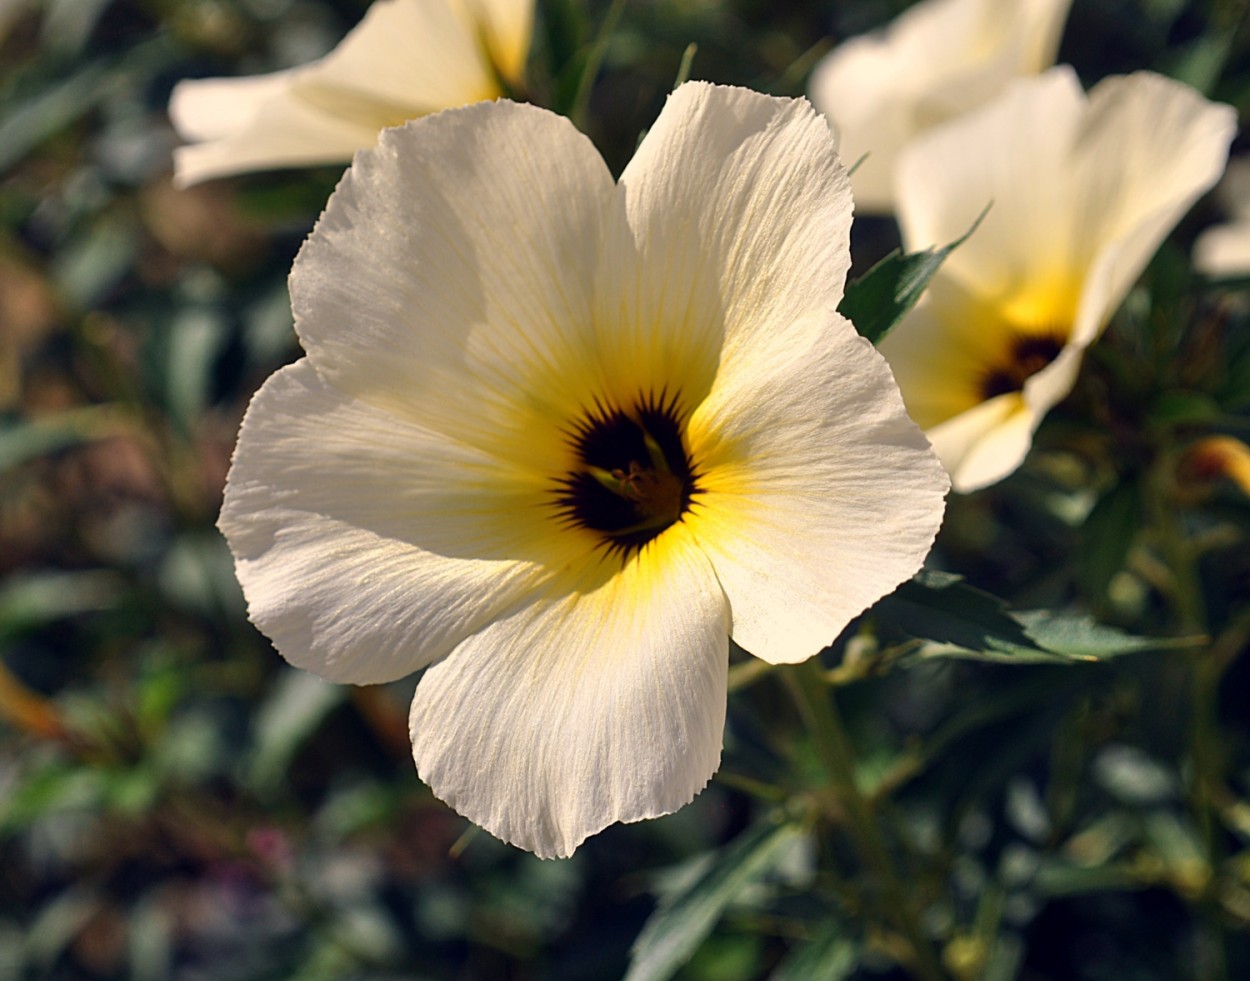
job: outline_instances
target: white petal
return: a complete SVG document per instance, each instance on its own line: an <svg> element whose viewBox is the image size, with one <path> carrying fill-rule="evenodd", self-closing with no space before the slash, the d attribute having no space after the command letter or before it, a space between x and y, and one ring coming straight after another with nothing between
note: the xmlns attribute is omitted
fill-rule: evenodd
<svg viewBox="0 0 1250 981"><path fill-rule="evenodd" d="M342 395L320 378L306 359L273 375L255 396L245 418L227 486L219 524L232 549L252 619L290 662L333 680L369 683L396 679L436 659L534 589L565 556L552 551L561 540L541 505L547 492L542 482L467 448L446 442L415 424Z"/></svg>
<svg viewBox="0 0 1250 981"><path fill-rule="evenodd" d="M385 133L378 148L358 155L296 261L290 283L297 332L311 360L335 386L467 442L527 460L550 473L562 472L568 461L563 431L601 388L600 376L611 369L588 355L595 270L616 192L611 177L594 147L563 118L534 107L503 102L451 110Z"/></svg>
<svg viewBox="0 0 1250 981"><path fill-rule="evenodd" d="M303 69L271 75L236 79L216 79L180 83L174 92L178 126L185 135L206 134L203 141L174 149L175 185L185 187L209 179L257 170L334 163L349 160L357 148L370 145L377 137L379 126L350 116L330 114L296 95L290 83ZM223 106L231 107L223 113L218 109Z"/></svg>
<svg viewBox="0 0 1250 981"><path fill-rule="evenodd" d="M324 58L292 70L251 78L206 80L182 83L175 90L170 109L176 127L186 138L208 142L178 149L175 155L176 180L182 186L219 176L267 168L347 161L357 149L373 146L380 130L426 114L495 97L500 92L481 44L492 39L497 20L506 59L522 61L528 48L532 2L495 3L480 12L459 0L377 0L337 47Z"/></svg>
<svg viewBox="0 0 1250 981"><path fill-rule="evenodd" d="M1091 268L1096 268L1098 280L1090 285L1098 293L1098 303L1085 302L1073 338L1082 344L1091 341L1110 318L1165 237L1199 197L1216 183L1226 166L1229 145L1237 129L1237 114L1231 107L1210 102L1188 86L1146 71L1105 80L1091 91L1078 145L1073 150L1078 195L1071 207L1075 217L1074 241L1086 247L1083 256Z"/></svg>
<svg viewBox="0 0 1250 981"><path fill-rule="evenodd" d="M986 297L1008 297L1033 288L1045 277L1055 281L1068 274L1073 223L1071 150L1079 136L1084 97L1074 72L1062 65L1037 78L1014 83L1003 96L982 109L934 129L914 141L899 160L897 189L900 225L907 251L944 245L965 234L986 208L990 209L974 233L945 260L939 275L956 279L973 292ZM1062 301L1073 306L1075 297Z"/></svg>
<svg viewBox="0 0 1250 981"><path fill-rule="evenodd" d="M173 88L168 111L172 122L180 136L192 142L223 138L240 131L253 119L259 105L289 88L292 78L301 69L292 69L258 76L179 81Z"/></svg>
<svg viewBox="0 0 1250 981"><path fill-rule="evenodd" d="M951 475L953 489L960 492L969 492L994 483L1011 473L1023 462L1031 445L1032 435L1041 419L1030 410L1019 393L1009 393L989 400L927 431L936 451Z"/></svg>
<svg viewBox="0 0 1250 981"><path fill-rule="evenodd" d="M886 361L839 316L811 316L802 325L806 336L788 350L772 350L746 371L722 378L692 420L688 431L702 492L687 522L710 558L732 606L734 639L753 654L771 662L800 662L834 641L850 619L919 570L940 525L949 481L927 441L906 414Z"/></svg>
<svg viewBox="0 0 1250 981"><path fill-rule="evenodd" d="M1052 62L1070 0L930 0L909 8L883 31L851 39L832 51L815 70L808 90L819 109L828 114L842 134L844 158L851 163L868 154L852 176L857 208L867 212L891 211L894 200L893 174L899 153L911 138L936 124L966 112L998 95L1013 76L1034 74Z"/></svg>
<svg viewBox="0 0 1250 981"><path fill-rule="evenodd" d="M628 227L617 225L598 275L601 296L598 345L604 358L629 379L646 379L658 389L676 378L688 409L709 389L716 371L746 370L764 346L788 347L796 320L813 310L833 310L839 302L849 261L850 196L846 177L826 122L804 101L769 97L744 89L689 82L673 93L620 180Z"/></svg>
<svg viewBox="0 0 1250 981"><path fill-rule="evenodd" d="M408 108L409 117L492 98L500 94L481 46L482 29L470 5L460 0L375 0L362 20L333 51L318 63L310 77L325 88L365 94L388 104Z"/></svg>
<svg viewBox="0 0 1250 981"><path fill-rule="evenodd" d="M564 595L552 594L483 629L422 677L412 705L412 740L418 772L439 798L496 836L544 857L567 856L588 836L617 821L635 821L668 813L686 804L705 785L719 763L725 713L728 621L726 603L705 560L675 525L623 569L606 569L598 582Z"/></svg>
<svg viewBox="0 0 1250 981"><path fill-rule="evenodd" d="M491 58L504 77L513 82L518 82L522 76L531 41L534 15L534 0L464 0L472 11L475 22L480 25L484 36L489 45Z"/></svg>
<svg viewBox="0 0 1250 981"><path fill-rule="evenodd" d="M1211 277L1238 277L1250 274L1250 221L1244 220L1213 227L1200 235L1194 246L1194 265L1197 270Z"/></svg>
<svg viewBox="0 0 1250 981"><path fill-rule="evenodd" d="M1069 344L1049 366L1027 379L1022 392L1001 395L951 417L925 432L951 476L953 490L965 493L996 483L1019 467L1030 449L1033 435L1045 414L1071 391L1081 364L1083 349Z"/></svg>

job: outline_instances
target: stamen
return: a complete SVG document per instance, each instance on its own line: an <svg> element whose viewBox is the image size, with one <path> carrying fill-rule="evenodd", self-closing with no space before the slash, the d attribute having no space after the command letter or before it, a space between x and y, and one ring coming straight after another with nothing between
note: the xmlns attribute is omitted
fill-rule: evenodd
<svg viewBox="0 0 1250 981"><path fill-rule="evenodd" d="M1004 394L1022 391L1027 379L1047 367L1063 350L1065 339L1057 334L1033 334L1018 337L1013 341L1005 362L994 366L983 376L980 386L981 399L985 401Z"/></svg>
<svg viewBox="0 0 1250 981"><path fill-rule="evenodd" d="M638 550L684 516L699 488L683 439L683 419L675 400L659 401L652 399L638 402L630 412L599 406L576 426L571 438L581 466L560 478L557 505L567 523L600 533L607 548L627 553Z"/></svg>

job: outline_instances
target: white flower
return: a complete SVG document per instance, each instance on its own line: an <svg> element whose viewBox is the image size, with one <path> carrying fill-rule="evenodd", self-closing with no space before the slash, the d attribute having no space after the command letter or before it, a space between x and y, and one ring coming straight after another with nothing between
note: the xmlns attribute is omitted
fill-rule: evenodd
<svg viewBox="0 0 1250 981"><path fill-rule="evenodd" d="M349 161L357 149L373 146L380 130L426 114L504 95L501 79L513 85L520 80L529 48L533 17L533 0L376 0L363 19L325 58L296 68L261 76L182 81L173 90L169 111L177 132L194 144L175 149L175 182L184 187L207 179L249 171Z"/></svg>
<svg viewBox="0 0 1250 981"><path fill-rule="evenodd" d="M545 856L563 856L605 825L666 814L688 802L718 767L725 709L728 636L768 662L801 662L832 641L851 618L918 569L940 524L948 478L906 411L884 360L835 312L849 261L850 191L826 124L807 103L692 82L676 91L617 184L590 142L561 116L505 101L452 110L385 132L378 148L358 154L296 262L290 281L296 326L307 357L273 375L255 396L244 421L220 516L253 619L289 661L340 682L380 683L425 667L410 715L416 768L442 800L499 837Z"/></svg>
<svg viewBox="0 0 1250 981"><path fill-rule="evenodd" d="M1195 243L1193 256L1195 268L1206 275L1221 278L1243 277L1250 274L1250 160L1242 159L1230 164L1216 195L1223 198L1234 220L1213 227L1204 232Z"/></svg>
<svg viewBox="0 0 1250 981"><path fill-rule="evenodd" d="M1070 0L925 0L906 11L883 30L847 40L822 60L812 75L808 91L815 106L830 117L840 134L842 158L851 164L864 157L852 176L855 203L861 213L888 213L894 209L894 171L898 155L910 139L934 125L966 112L998 96L1012 78L1037 74L1053 63Z"/></svg>
<svg viewBox="0 0 1250 981"><path fill-rule="evenodd" d="M1037 78L1019 81L995 103L919 138L900 159L898 179L899 217L906 249L915 250L955 240L991 205L982 225L944 262L921 303L880 346L895 372L910 413L928 434L959 490L974 490L1003 478L1022 462L1041 417L1071 390L1086 347L1096 339L1167 233L1223 170L1237 121L1232 108L1207 102L1191 88L1148 72L1107 79L1085 96L1072 70L1061 66Z"/></svg>

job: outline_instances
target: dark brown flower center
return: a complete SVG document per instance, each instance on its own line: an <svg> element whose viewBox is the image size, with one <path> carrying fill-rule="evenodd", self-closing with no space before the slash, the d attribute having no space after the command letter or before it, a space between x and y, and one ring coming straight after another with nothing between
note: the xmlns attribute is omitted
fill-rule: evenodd
<svg viewBox="0 0 1250 981"><path fill-rule="evenodd" d="M557 503L563 518L570 524L599 533L607 548L629 554L638 550L682 518L689 509L693 496L699 493L695 472L684 444L683 419L674 400L645 399L628 411L598 406L576 425L570 436L579 465L559 479Z"/></svg>
<svg viewBox="0 0 1250 981"><path fill-rule="evenodd" d="M1005 394L1023 390L1026 380L1046 367L1057 358L1064 346L1064 338L1055 334L1018 336L1013 342L1004 361L993 366L982 378L980 392L983 401Z"/></svg>

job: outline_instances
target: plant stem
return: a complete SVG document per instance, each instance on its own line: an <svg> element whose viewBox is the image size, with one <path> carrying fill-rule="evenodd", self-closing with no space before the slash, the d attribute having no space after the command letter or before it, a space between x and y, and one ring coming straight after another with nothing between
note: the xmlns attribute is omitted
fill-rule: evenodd
<svg viewBox="0 0 1250 981"><path fill-rule="evenodd" d="M919 918L903 886L898 869L880 833L868 802L857 785L854 774L854 750L818 663L812 659L781 672L786 685L811 736L849 823L849 831L864 863L879 878L888 915L910 946L914 962L911 966L919 977L939 981L945 977L933 945L922 929Z"/></svg>

